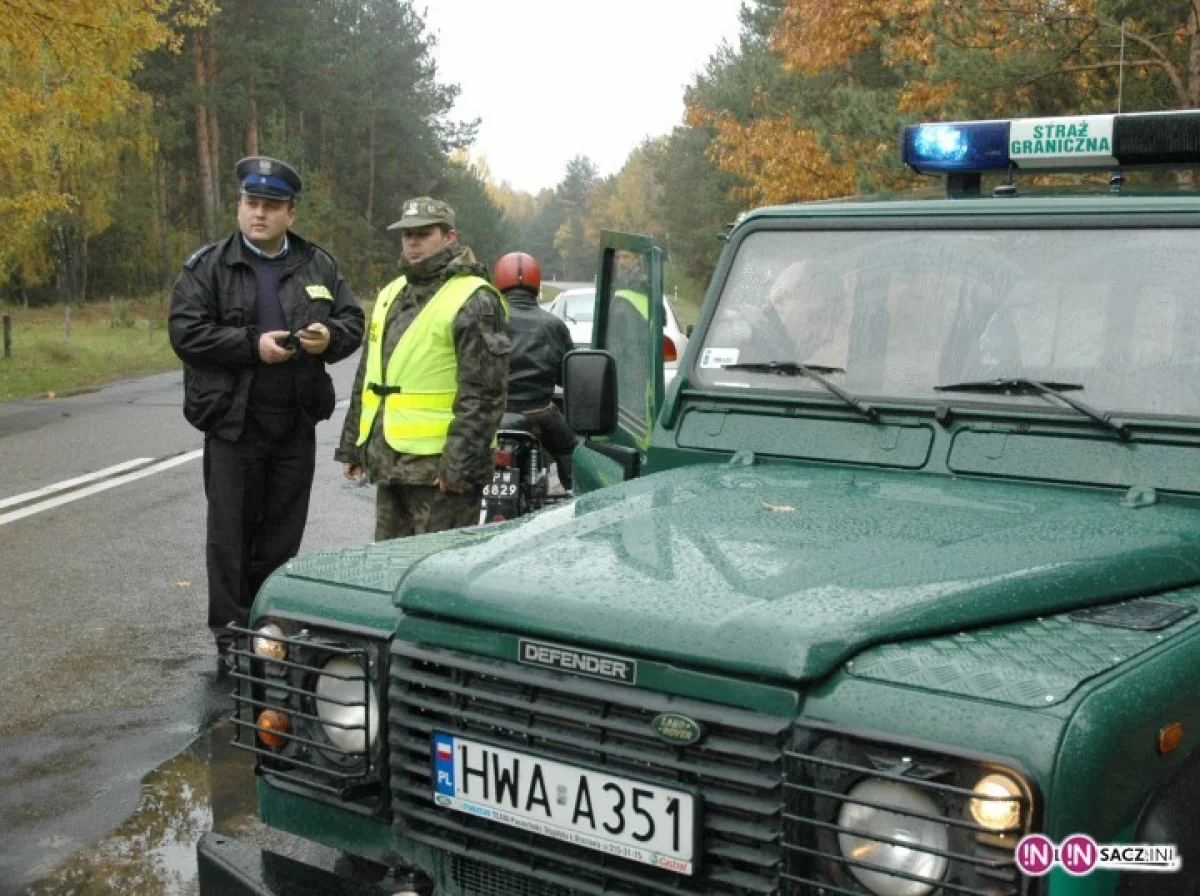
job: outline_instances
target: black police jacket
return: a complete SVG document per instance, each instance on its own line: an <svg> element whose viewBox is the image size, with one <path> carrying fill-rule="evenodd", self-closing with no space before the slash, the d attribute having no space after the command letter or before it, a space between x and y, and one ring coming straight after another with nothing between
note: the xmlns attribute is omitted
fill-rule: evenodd
<svg viewBox="0 0 1200 896"><path fill-rule="evenodd" d="M197 429L234 441L243 431L253 375L262 364L258 354L257 280L239 231L224 240L204 247L188 258L170 296L169 333L172 346L184 365L184 416ZM289 232L289 251L279 280L278 297L291 333L318 321L330 330L330 345L320 357L299 350L287 364L295 364L296 405L302 421L310 425L331 416L337 397L325 365L349 356L361 345L365 316L330 255L318 247Z"/></svg>
<svg viewBox="0 0 1200 896"><path fill-rule="evenodd" d="M543 407L551 402L555 385L561 385L563 357L574 347L567 325L559 318L539 308L534 292L521 288L513 288L505 293L509 308L510 344L507 409L515 411L525 411Z"/></svg>

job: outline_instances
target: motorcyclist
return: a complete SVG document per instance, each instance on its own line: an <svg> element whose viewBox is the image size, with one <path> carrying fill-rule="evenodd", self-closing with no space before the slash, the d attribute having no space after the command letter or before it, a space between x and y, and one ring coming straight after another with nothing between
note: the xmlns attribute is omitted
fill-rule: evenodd
<svg viewBox="0 0 1200 896"><path fill-rule="evenodd" d="M496 264L492 282L505 296L509 304L511 347L509 366L507 411L524 414L547 451L555 457L560 482L567 491L573 487L572 454L578 439L552 400L555 386L562 384L563 358L574 347L569 330L562 320L540 308L537 299L541 283L540 265L531 255L521 252L513 252L503 256Z"/></svg>

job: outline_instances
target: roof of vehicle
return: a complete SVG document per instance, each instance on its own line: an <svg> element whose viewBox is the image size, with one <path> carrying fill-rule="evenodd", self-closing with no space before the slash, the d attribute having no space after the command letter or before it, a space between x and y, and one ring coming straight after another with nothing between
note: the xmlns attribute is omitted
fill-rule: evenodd
<svg viewBox="0 0 1200 896"><path fill-rule="evenodd" d="M876 199L831 203L805 203L764 207L748 212L737 224L738 229L754 221L803 217L811 218L858 216L871 218L912 217L1014 216L1037 215L1161 214L1180 213L1196 214L1200 211L1200 192L1193 193L1151 194L1093 194L1084 195L1044 194L997 198L993 197L882 201Z"/></svg>

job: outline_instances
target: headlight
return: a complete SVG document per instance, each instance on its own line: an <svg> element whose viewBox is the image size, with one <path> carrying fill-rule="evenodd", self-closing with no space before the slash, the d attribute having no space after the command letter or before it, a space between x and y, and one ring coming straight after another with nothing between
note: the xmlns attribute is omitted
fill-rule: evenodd
<svg viewBox="0 0 1200 896"><path fill-rule="evenodd" d="M347 752L363 752L376 741L379 724L379 710L377 693L374 685L367 682L365 672L359 663L345 657L335 657L323 665L315 690L317 715L322 722L325 734L333 745Z"/></svg>
<svg viewBox="0 0 1200 896"><path fill-rule="evenodd" d="M940 881L948 868L948 858L924 850L946 852L949 844L948 826L928 818L915 817L913 813L934 818L943 816L940 809L926 794L909 785L877 778L870 778L859 783L848 792L838 815L838 825L870 836L859 836L842 831L838 835L839 847L846 858L934 881ZM923 896L934 891L937 885L895 876L884 872L848 864L849 870L860 883L879 896ZM861 800L875 805L862 805L848 800ZM896 811L875 806L894 807ZM873 840L871 836L876 836L885 841Z"/></svg>
<svg viewBox="0 0 1200 896"><path fill-rule="evenodd" d="M970 813L976 822L992 831L1003 832L1017 827L1021 817L1021 801L1022 793L1016 782L1002 774L989 774L977 782L973 791L981 797L973 799L969 803Z"/></svg>
<svg viewBox="0 0 1200 896"><path fill-rule="evenodd" d="M273 623L269 623L257 629L257 634L252 640L252 650L255 655L269 660L284 660L287 655L287 645L282 639L286 636L281 627Z"/></svg>

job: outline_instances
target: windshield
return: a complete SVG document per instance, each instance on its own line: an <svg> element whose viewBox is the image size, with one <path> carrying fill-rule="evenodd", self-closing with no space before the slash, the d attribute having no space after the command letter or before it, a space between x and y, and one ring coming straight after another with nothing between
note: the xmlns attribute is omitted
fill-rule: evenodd
<svg viewBox="0 0 1200 896"><path fill-rule="evenodd" d="M952 403L981 402L1046 406L1039 396L935 392L938 385L1016 377L1082 385L1074 395L1105 411L1200 416L1200 242L1194 229L1061 230L764 232L749 235L741 244L697 359L696 382L704 387L823 392L821 385L805 377L782 377L763 371L721 369L729 364L777 361L841 368L828 378L856 396Z"/></svg>
<svg viewBox="0 0 1200 896"><path fill-rule="evenodd" d="M589 322L593 320L594 292L590 291L586 293L567 295L564 304L564 315L578 322Z"/></svg>

